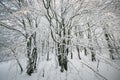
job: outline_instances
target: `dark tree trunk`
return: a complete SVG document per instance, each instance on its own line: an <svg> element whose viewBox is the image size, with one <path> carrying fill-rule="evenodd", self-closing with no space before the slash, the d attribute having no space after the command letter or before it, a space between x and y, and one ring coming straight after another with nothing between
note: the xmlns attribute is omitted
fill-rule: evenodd
<svg viewBox="0 0 120 80"><path fill-rule="evenodd" d="M78 53L78 57L81 61L80 53L79 46L76 46L76 48Z"/></svg>
<svg viewBox="0 0 120 80"><path fill-rule="evenodd" d="M71 50L71 59L73 59L73 54Z"/></svg>
<svg viewBox="0 0 120 80"><path fill-rule="evenodd" d="M27 47L29 48L28 51L29 52L28 55L28 63L27 70L27 74L30 75L36 70L37 58L37 52L36 39L36 33L35 33L28 39L30 40L26 43L28 44ZM32 46L32 41L34 45ZM33 47L33 49L31 48ZM32 51L32 52L31 53L31 51Z"/></svg>
<svg viewBox="0 0 120 80"><path fill-rule="evenodd" d="M93 38L92 32L90 28L90 24L88 22L88 29L89 27L88 32L89 45L90 47L89 48L91 52L91 61L96 61L95 53L94 50L92 36Z"/></svg>
<svg viewBox="0 0 120 80"><path fill-rule="evenodd" d="M109 35L106 33L105 34L105 39L106 39L109 50L110 54L110 58L113 59L114 59L114 54L113 56L114 52L112 45L110 41Z"/></svg>
<svg viewBox="0 0 120 80"><path fill-rule="evenodd" d="M87 50L85 46L84 49L85 56L87 56Z"/></svg>

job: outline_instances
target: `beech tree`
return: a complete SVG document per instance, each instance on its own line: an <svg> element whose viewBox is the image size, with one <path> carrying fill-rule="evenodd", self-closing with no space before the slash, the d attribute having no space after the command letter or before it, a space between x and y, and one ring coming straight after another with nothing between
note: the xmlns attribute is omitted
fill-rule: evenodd
<svg viewBox="0 0 120 80"><path fill-rule="evenodd" d="M36 69L37 59L38 52L37 54L37 42L36 38L37 34L37 29L39 25L40 16L38 15L41 15L37 13L41 11L38 10L37 12L35 5L36 1L31 1L33 2L29 1L23 0L20 0L16 1L12 1L8 2L12 4L10 5L15 5L14 7L18 9L15 12L7 11L6 12L10 13L7 19L8 19L8 22L7 22L3 19L2 21L1 19L0 25L3 26L8 29L12 30L21 34L22 34L23 37L25 41L27 54L28 62L27 68L27 72L30 76ZM5 7L4 8L10 9L5 6L7 5L2 3L4 3L4 1L2 2L1 0L1 4ZM33 3L35 4L30 4ZM17 8L16 6L17 4ZM11 6L10 8L12 8Z"/></svg>
<svg viewBox="0 0 120 80"><path fill-rule="evenodd" d="M45 16L49 23L48 29L49 28L50 28L51 34L51 36L56 45L57 49L57 53L59 65L61 67L61 71L62 73L65 69L67 72L67 64L68 62L67 57L70 52L72 57L72 51L70 51L70 47L72 46L71 43L72 38L73 40L72 36L74 36L71 31L74 30L74 27L80 24L77 20L80 19L82 15L88 13L88 9L86 8L87 4L86 2L86 5L84 0L78 1L80 0L74 0L76 1L70 0L43 0L43 5L45 9ZM79 59L81 59L80 56L80 48L78 47L81 47L80 44L73 44L76 46L78 53ZM78 37L77 34L76 32L76 36ZM80 27L79 25L78 27ZM80 32L79 33L80 35Z"/></svg>
<svg viewBox="0 0 120 80"><path fill-rule="evenodd" d="M39 59L44 58L48 61L50 60L50 55L54 54L55 53L57 57L58 63L61 69L59 71L63 72L68 70L68 67L69 58L70 55L72 60L75 53L76 50L77 52L77 56L81 61L82 59L82 53L87 56L90 55L90 60L93 61L98 61L99 64L99 59L100 55L104 53L104 51L109 52L109 55L111 59L113 59L120 58L119 49L120 39L118 39L118 35L116 38L116 33L114 32L120 33L118 29L118 31L114 28L120 29L119 26L119 21L115 14L111 10L107 10L109 9L109 5L114 4L118 4L117 0L106 1L104 0L72 0L13 0L7 1L1 0L0 3L0 17L0 27L3 27L14 32L16 33L14 34L19 34L18 43L17 42L13 40L16 44L21 45L23 45L20 47L24 47L24 53L22 53L26 55L28 61L26 66L27 68L26 72L29 76L37 70L37 65L39 61ZM19 58L18 60L16 56L17 50L15 49L17 48L13 49L10 48L14 55L21 69L22 72L23 70L21 65L19 62ZM94 72L100 76L104 78L104 76L102 76L88 65L84 63L82 63ZM112 21L115 20L114 22Z"/></svg>

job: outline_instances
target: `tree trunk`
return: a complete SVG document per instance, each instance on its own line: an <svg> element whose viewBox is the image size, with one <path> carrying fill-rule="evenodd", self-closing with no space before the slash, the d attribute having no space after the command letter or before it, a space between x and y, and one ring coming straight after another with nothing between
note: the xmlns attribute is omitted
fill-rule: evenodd
<svg viewBox="0 0 120 80"><path fill-rule="evenodd" d="M37 58L37 52L36 39L36 31L29 39L28 43L27 41L27 45L28 49L27 47L28 53L28 63L27 70L27 74L30 75L36 70ZM32 45L32 41L33 43L35 45ZM33 46L33 50L32 48Z"/></svg>
<svg viewBox="0 0 120 80"><path fill-rule="evenodd" d="M89 48L91 52L91 61L96 61L95 53L94 50L92 36L93 38L92 32L90 28L90 24L88 22L88 29L89 27L88 31L88 35L89 45L90 47Z"/></svg>
<svg viewBox="0 0 120 80"><path fill-rule="evenodd" d="M76 46L76 48L78 53L78 57L81 61L80 53L79 46Z"/></svg>
<svg viewBox="0 0 120 80"><path fill-rule="evenodd" d="M109 50L110 54L110 58L113 59L114 59L114 54L113 56L114 52L112 45L110 41L109 36L106 32L105 34L105 39L106 39Z"/></svg>

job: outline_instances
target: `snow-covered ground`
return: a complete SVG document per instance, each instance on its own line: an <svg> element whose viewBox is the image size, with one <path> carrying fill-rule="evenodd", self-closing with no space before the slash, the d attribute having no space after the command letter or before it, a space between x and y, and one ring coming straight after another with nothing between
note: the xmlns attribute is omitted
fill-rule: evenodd
<svg viewBox="0 0 120 80"><path fill-rule="evenodd" d="M120 63L120 61L115 61L113 62L109 60L102 58L100 59L100 56L98 57L100 60L99 65L97 69L98 61L94 62L91 62L88 54L88 56L80 55L82 56L82 60L79 60L76 53L78 52L73 52L75 53L73 59L68 58L68 69L67 73L65 70L62 74L60 71L60 67L58 66L57 59L54 55L54 54L50 56L50 60L48 61L46 61L44 56L39 60L37 70L36 72L31 75L33 76L28 76L26 73L26 66L27 60L25 59L20 59L20 64L21 62L23 69L24 67L24 72L22 72L21 74L20 69L16 61L14 60L7 61L5 62L1 62L0 65L0 80L104 80L104 76L106 79L107 80L120 80L120 68L118 62ZM115 64L116 63L118 64Z"/></svg>

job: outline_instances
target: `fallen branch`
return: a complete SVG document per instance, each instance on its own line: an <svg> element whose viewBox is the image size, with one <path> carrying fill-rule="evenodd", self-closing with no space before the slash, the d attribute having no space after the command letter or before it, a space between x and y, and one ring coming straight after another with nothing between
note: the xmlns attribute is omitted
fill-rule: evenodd
<svg viewBox="0 0 120 80"><path fill-rule="evenodd" d="M84 63L84 62L80 62L90 69L95 73L102 78L104 79L102 80L108 80L108 79L96 71L91 67L87 64Z"/></svg>

